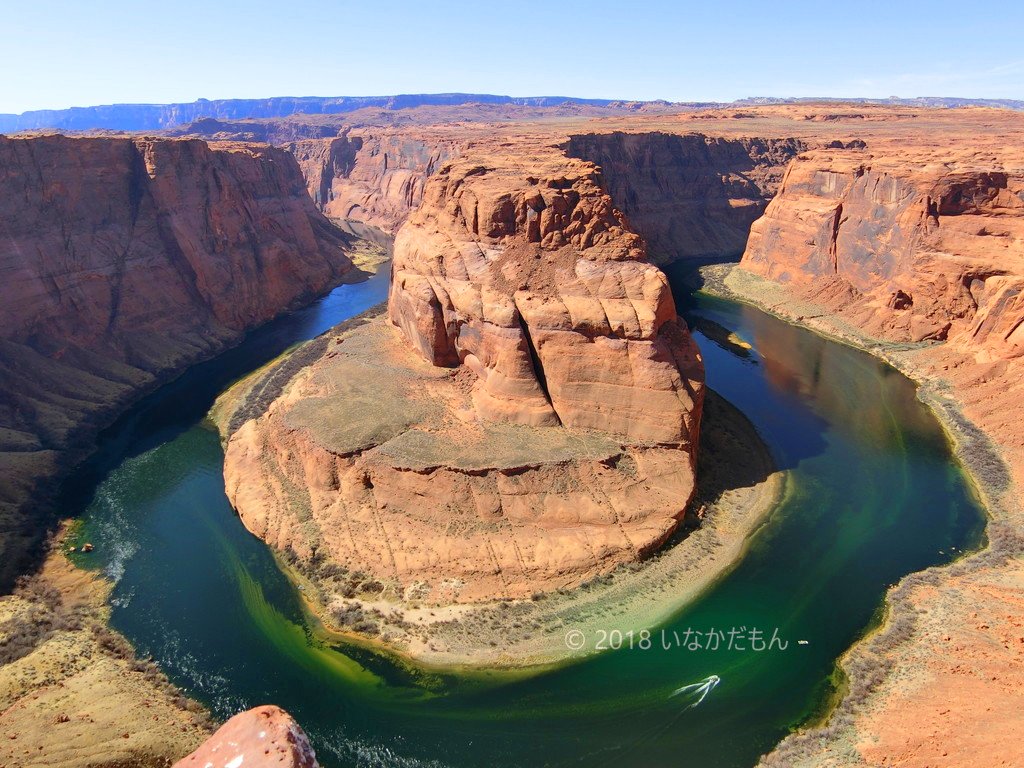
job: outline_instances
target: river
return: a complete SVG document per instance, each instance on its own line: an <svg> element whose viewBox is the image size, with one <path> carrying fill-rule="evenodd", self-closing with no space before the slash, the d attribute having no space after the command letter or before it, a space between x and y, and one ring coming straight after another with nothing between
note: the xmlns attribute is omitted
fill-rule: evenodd
<svg viewBox="0 0 1024 768"><path fill-rule="evenodd" d="M984 516L933 415L916 399L914 383L876 359L798 328L750 307L700 294L692 296L673 276L678 302L696 326L724 328L742 343L723 343L720 333L695 333L705 356L709 386L748 416L787 475L786 494L738 566L699 599L647 635L624 636L620 648L535 675L473 675L409 669L355 647L326 645L307 625L298 594L263 543L247 533L225 499L219 438L203 416L225 386L295 343L309 338L386 298L387 268L367 282L340 287L317 303L253 333L240 347L196 368L146 399L103 435L97 455L67 484L63 512L81 516L80 540L94 542L95 552L79 560L114 579L112 623L186 691L221 717L264 702L282 705L306 728L325 768L356 766L749 766L826 701L836 658L868 628L887 588L907 573L950 560L982 539Z"/></svg>

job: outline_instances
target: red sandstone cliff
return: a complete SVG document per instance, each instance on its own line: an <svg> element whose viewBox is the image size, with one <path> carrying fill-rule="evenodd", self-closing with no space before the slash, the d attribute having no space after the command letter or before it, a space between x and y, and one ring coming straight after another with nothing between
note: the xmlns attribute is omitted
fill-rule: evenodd
<svg viewBox="0 0 1024 768"><path fill-rule="evenodd" d="M62 451L78 445L136 395L168 375L235 342L247 330L335 285L352 264L343 253L343 238L313 206L294 158L282 150L169 139L71 138L55 135L24 138L0 138L0 449L3 481L0 485L0 558L4 577L13 572L26 542L36 534L21 514L39 479L59 473L69 459Z"/></svg>
<svg viewBox="0 0 1024 768"><path fill-rule="evenodd" d="M807 145L801 140L789 138L727 138L693 134L681 135L663 132L633 133L616 132L573 135L564 147L568 154L597 164L613 200L645 238L652 262L663 264L682 258L734 258L744 251L751 223L760 216L776 191L787 163Z"/></svg>
<svg viewBox="0 0 1024 768"><path fill-rule="evenodd" d="M797 288L803 296L817 300L871 335L897 341L948 340L953 347L976 354L981 361L1024 354L1024 174L997 161L970 157L957 160L912 152L875 156L863 150L816 150L798 157L788 169L779 194L752 229L742 268Z"/></svg>
<svg viewBox="0 0 1024 768"><path fill-rule="evenodd" d="M703 380L696 348L677 316L666 277L646 261L643 241L632 232L601 186L593 165L565 158L534 162L525 171L519 163L488 157L483 165L468 159L452 164L432 180L423 208L415 213L396 238L389 315L416 350L435 365L464 364L475 373L474 402L480 417L537 425L559 424L596 429L644 441L695 445L700 398L689 382Z"/></svg>
<svg viewBox="0 0 1024 768"><path fill-rule="evenodd" d="M297 158L305 176L310 194L322 211L331 218L359 221L393 233L421 201L426 181L442 163L457 153L458 144L454 139L434 138L379 130L343 128L337 138L304 140L291 143L287 147Z"/></svg>

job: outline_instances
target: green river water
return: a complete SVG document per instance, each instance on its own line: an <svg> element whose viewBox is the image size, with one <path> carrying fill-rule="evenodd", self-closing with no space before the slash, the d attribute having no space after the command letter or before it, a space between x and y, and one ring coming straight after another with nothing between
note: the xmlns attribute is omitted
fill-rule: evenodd
<svg viewBox="0 0 1024 768"><path fill-rule="evenodd" d="M340 287L326 298L251 335L240 347L196 368L143 401L103 436L100 453L67 485L65 511L83 517L82 537L97 546L89 561L114 579L112 623L145 654L152 654L173 681L221 717L266 702L287 708L307 730L324 766L749 766L828 699L835 660L869 625L888 587L905 574L952 558L981 541L984 517L934 417L916 398L912 382L872 357L816 336L744 305L676 289L687 318L711 320L753 346L750 352L696 334L705 356L709 386L748 416L787 475L787 494L735 569L667 623L651 629L650 648L638 642L535 675L462 675L410 670L361 649L324 644L307 625L298 595L263 543L246 533L224 496L219 438L203 419L215 396L234 380L279 353L386 298L387 269L367 282ZM677 648L688 630L727 632L718 649ZM789 643L761 651L755 630Z"/></svg>

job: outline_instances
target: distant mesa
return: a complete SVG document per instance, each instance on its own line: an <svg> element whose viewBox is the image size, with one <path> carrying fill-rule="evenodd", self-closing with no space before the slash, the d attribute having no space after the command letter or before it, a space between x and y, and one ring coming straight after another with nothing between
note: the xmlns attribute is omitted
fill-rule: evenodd
<svg viewBox="0 0 1024 768"><path fill-rule="evenodd" d="M515 97L485 94L443 93L356 97L275 97L264 99L243 99L199 100L189 103L161 104L120 104L31 111L20 114L0 114L0 131L5 133L38 129L83 130L105 129L137 131L160 130L206 117L221 119L278 118L296 114L343 114L366 108L394 110L427 106L448 106L470 104L508 105L530 107L552 107L566 105L601 107L628 103L609 99L589 99L557 96Z"/></svg>
<svg viewBox="0 0 1024 768"><path fill-rule="evenodd" d="M373 96L300 97L283 96L260 99L201 99L188 103L156 104L116 104L29 111L19 114L0 114L0 133L47 129L76 131L95 130L158 131L204 118L231 120L258 118L280 118L295 115L347 114L365 108L399 110L427 106L452 106L473 104L544 108L571 106L602 109L620 113L720 107L832 102L839 104L894 105L926 107L991 107L1024 110L1024 101L1008 99L973 99L954 97L930 97L874 99L751 97L732 102L673 102L662 100L626 100L547 96L517 97L490 94L440 93Z"/></svg>

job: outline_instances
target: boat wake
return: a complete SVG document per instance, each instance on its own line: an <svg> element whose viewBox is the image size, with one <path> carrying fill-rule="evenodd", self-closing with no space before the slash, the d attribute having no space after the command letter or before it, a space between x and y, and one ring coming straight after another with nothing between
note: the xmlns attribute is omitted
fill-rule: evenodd
<svg viewBox="0 0 1024 768"><path fill-rule="evenodd" d="M686 709L694 708L701 704L710 693L721 681L719 676L713 674L698 682L685 685L675 690L668 698L672 698L683 695L694 699Z"/></svg>

